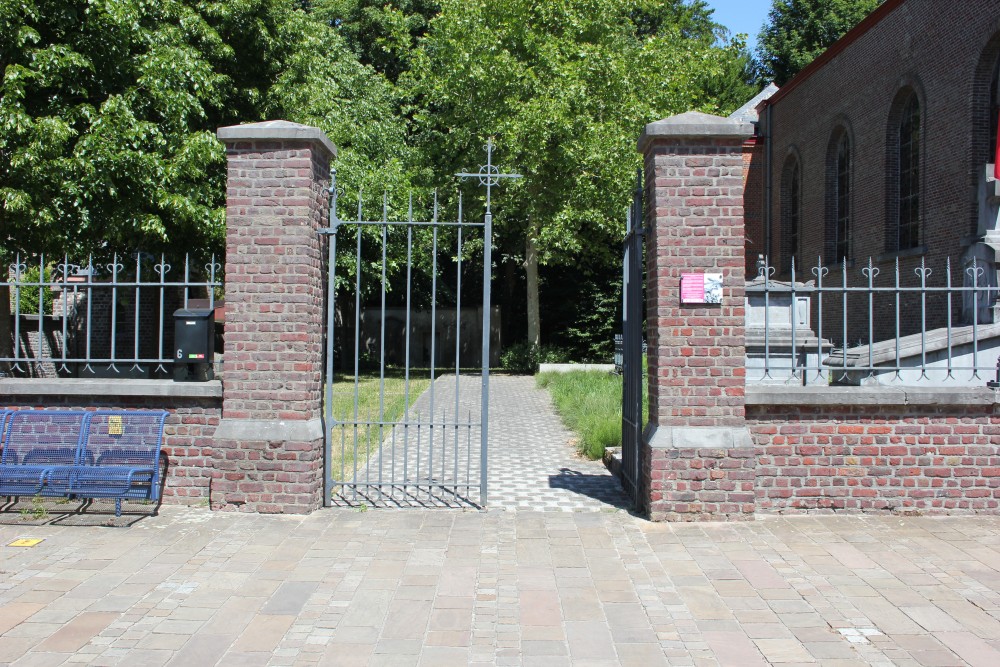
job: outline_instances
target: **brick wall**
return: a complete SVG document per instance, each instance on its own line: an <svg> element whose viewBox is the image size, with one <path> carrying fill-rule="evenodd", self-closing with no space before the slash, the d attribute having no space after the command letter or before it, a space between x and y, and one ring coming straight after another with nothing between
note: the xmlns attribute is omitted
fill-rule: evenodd
<svg viewBox="0 0 1000 667"><path fill-rule="evenodd" d="M739 426L743 418L744 350L743 344L745 271L742 212L742 138L713 139L708 146L686 145L683 140L657 141L646 150L647 213L652 222L647 240L647 255L651 260L647 274L647 320L652 327L648 343L650 421L657 423L668 421L696 427ZM680 300L681 274L693 272L719 272L723 274L723 303L718 305L681 305Z"/></svg>
<svg viewBox="0 0 1000 667"><path fill-rule="evenodd" d="M753 520L755 506L756 455L754 448L740 447L721 448L701 447L682 447L662 448L648 447L644 449L647 457L644 462L645 486L649 495L647 514L652 521L691 521L728 519L733 520Z"/></svg>
<svg viewBox="0 0 1000 667"><path fill-rule="evenodd" d="M808 76L790 82L771 100L773 116L773 193L771 258L776 261L783 249L781 200L782 172L788 155L798 154L802 172L802 229L796 254L805 265L798 270L802 279L813 279L809 270L821 255L830 263L827 227L832 190L829 185L830 144L836 133L846 129L851 139L851 195L852 233L848 275L850 285L862 285L861 269L872 256L884 285L891 285L894 263L898 257L903 284L917 285L913 270L923 258L934 271L933 280L944 285L945 257L953 260L953 281L962 284L958 262L975 227L978 175L992 154L990 89L1000 50L1000 0L948 3L937 0L910 0L887 3L885 16ZM893 119L908 90L916 91L921 107L921 243L927 252L894 254L887 220L893 217L893 180L886 175L892 161ZM902 307L904 336L919 327L919 301L905 299ZM928 302L929 327L945 326L946 302L932 295ZM867 338L864 323L855 317L848 339ZM747 211L763 210L764 198L747 193ZM885 338L894 333L888 318L881 318L876 337ZM839 316L840 302L831 299L824 304L832 321ZM832 266L827 282L841 283L840 267ZM880 310L895 305L888 303L875 305ZM952 305L957 318L960 305Z"/></svg>
<svg viewBox="0 0 1000 667"><path fill-rule="evenodd" d="M645 157L647 234L646 240L649 422L642 451L644 475L642 492L649 515L655 519L742 518L753 512L753 455L744 421L745 353L745 272L743 203L745 142L753 131L751 125L693 112L648 125L639 145ZM681 303L681 277L687 274L721 273L724 284L721 304Z"/></svg>
<svg viewBox="0 0 1000 667"><path fill-rule="evenodd" d="M59 379L46 383L51 390L43 393L29 393L43 391L39 381L23 379L0 379L0 391L4 396L2 409L143 409L166 410L170 413L165 423L163 448L169 460L163 502L170 504L196 504L208 501L213 466L212 457L214 431L220 420L222 404L220 396L194 396L170 395L172 389L187 391L209 387L178 387L172 384L143 396L119 395L123 387L149 387L151 383L143 381L128 381L102 382Z"/></svg>
<svg viewBox="0 0 1000 667"><path fill-rule="evenodd" d="M745 386L744 233L742 198L744 164L754 163L740 135L746 128L735 121L690 113L648 125L638 144L645 157L647 201L647 313L649 348L649 425L644 433L642 505L652 520L750 519L758 512L997 512L1000 508L1000 417L998 392L985 388L791 387ZM723 272L724 294L722 305L680 303L680 283L684 273Z"/></svg>
<svg viewBox="0 0 1000 667"><path fill-rule="evenodd" d="M226 316L223 419L216 434L211 504L215 509L283 513L306 513L320 506L323 496L322 365L324 353L323 320L325 278L323 268L325 240L318 232L326 224L330 165L336 150L321 131L281 120L220 129L219 136L226 143L228 164L227 193Z"/></svg>
<svg viewBox="0 0 1000 667"><path fill-rule="evenodd" d="M778 403L751 401L746 413L756 445L756 510L762 513L840 512L997 513L1000 508L1000 417L995 393L988 389L968 390L950 400L945 392L929 401L888 389L855 390L851 399L832 400L829 391L819 405L789 391Z"/></svg>
<svg viewBox="0 0 1000 667"><path fill-rule="evenodd" d="M135 309L136 289L119 287L117 295L118 302L115 312L115 335L114 358L133 358L135 354L135 338L138 331L139 341L138 354L140 358L154 359L160 357L160 332L163 332L162 350L164 358L171 359L174 339L174 311L183 306L183 288L142 287L138 291L140 309L137 323ZM114 293L111 288L96 282L93 288L79 293L75 307L69 303L72 325L69 355L81 357L86 356L88 334L90 338L90 354L92 358L111 358L112 300ZM204 289L191 289L190 299L206 297ZM183 275L174 268L173 280L183 280ZM61 311L62 299L57 296L55 301ZM163 300L162 327L160 305L161 296ZM92 321L87 320L88 304ZM155 373L155 363L149 370ZM121 281L131 277L120 277Z"/></svg>
<svg viewBox="0 0 1000 667"><path fill-rule="evenodd" d="M26 360L11 364L10 374L20 377L52 378L67 374L57 364L46 361L31 361L35 359L52 359L61 356L63 348L62 319L50 316L41 316L42 334L39 338L39 315L21 315L18 319L16 329L12 322L11 330L12 340L16 335L17 343L17 356Z"/></svg>
<svg viewBox="0 0 1000 667"><path fill-rule="evenodd" d="M183 305L183 289L174 287L121 287L117 289L117 308L112 312L113 286L96 281L92 287L79 287L74 291L53 290L51 314L45 317L41 348L38 344L38 315L21 315L19 332L11 328L11 335L19 333L19 355L26 359L44 359L20 364L21 370L12 369L12 374L19 377L90 377L94 372L105 373L108 363L94 364L89 372L82 364L71 362L65 364L55 361L64 356L69 359L88 358L103 360L122 359L159 359L161 354L169 363L174 340L174 311ZM154 363L140 363L139 367L144 377L170 377L172 367L166 362L162 370ZM190 288L190 299L206 296L205 288ZM132 373L132 364L120 364L118 369ZM114 350L112 354L112 314L115 322ZM137 322L135 304L136 297L140 305ZM130 280L135 276L119 276L122 281ZM136 334L139 338L138 352L135 345ZM161 297L163 302L161 327ZM175 279L184 280L179 274Z"/></svg>
<svg viewBox="0 0 1000 667"><path fill-rule="evenodd" d="M323 466L322 385L325 239L317 232L326 225L330 164L337 150L320 130L282 121L219 129L219 137L226 143L229 166L227 183L226 330L223 369L225 387L219 382L180 384L159 380L0 379L0 390L10 408L152 408L169 410L164 444L170 463L165 493L167 502L209 502L214 509L303 514L320 506L323 498ZM118 308L119 357L133 342L134 302ZM97 346L110 337L110 323L95 291L92 335L98 330ZM154 307L140 312L141 323L158 332L158 313ZM142 304L156 303L157 289L143 289ZM167 345L172 338L172 319L165 317ZM135 290L119 289L119 297L134 298ZM141 340L140 355L148 354L149 340Z"/></svg>
<svg viewBox="0 0 1000 667"><path fill-rule="evenodd" d="M323 308L322 244L317 233L326 205L330 163L329 155L305 142L266 140L228 143L229 175L227 189L226 326L226 416L232 418L310 419L320 415Z"/></svg>
<svg viewBox="0 0 1000 667"><path fill-rule="evenodd" d="M753 519L758 514L818 513L1000 514L1000 409L996 393L986 389L964 389L958 393L910 391L910 395L886 388L853 389L847 394L831 394L830 388L802 396L802 388L784 387L750 392L746 418L755 448L650 448L646 470L650 499L648 514L653 521L672 521Z"/></svg>

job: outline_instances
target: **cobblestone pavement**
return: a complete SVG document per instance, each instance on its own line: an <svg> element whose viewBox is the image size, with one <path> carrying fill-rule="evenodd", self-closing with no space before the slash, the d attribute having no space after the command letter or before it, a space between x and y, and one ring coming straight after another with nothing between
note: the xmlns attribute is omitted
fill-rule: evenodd
<svg viewBox="0 0 1000 667"><path fill-rule="evenodd" d="M614 511L629 505L619 484L602 463L579 457L572 442L573 434L565 428L553 410L549 393L536 387L534 377L495 375L491 379L488 479L488 505L491 510L594 511ZM438 423L461 421L477 423L474 429L435 428L433 438L428 427L410 428L405 436L399 427L385 435L383 447L360 469L356 479L363 483L404 479L404 472L428 484L422 488L392 489L380 495L376 486L371 491L361 486L357 498L349 488L340 504L344 505L479 506L480 435L478 425L481 401L479 376L462 377L456 403L455 378L451 375L439 378L434 384L434 412ZM430 410L430 394L428 390L415 403L411 413L425 421ZM460 485L458 493L446 493L430 484Z"/></svg>
<svg viewBox="0 0 1000 667"><path fill-rule="evenodd" d="M304 518L213 513L205 509L165 507L160 516L142 519L128 528L0 525L0 663L16 665L92 664L97 665L435 665L718 665L998 665L1000 654L1000 518L826 517L773 518L742 524L652 524L626 513L323 510ZM27 536L45 540L30 549L7 545Z"/></svg>
<svg viewBox="0 0 1000 667"><path fill-rule="evenodd" d="M140 505L117 522L109 521L106 507L80 514L58 505L48 509L65 514L54 520L28 501L0 513L0 664L25 665L344 665L735 665L911 666L1000 665L1000 517L776 517L742 524L651 524L624 511L620 487L600 464L578 459L545 393L528 378L498 376L492 384L489 512L428 509L362 511L368 506L320 511L303 518L208 512L205 508L164 507L156 518ZM42 538L36 547L10 546L17 538ZM439 396L446 397L448 380L441 379Z"/></svg>
<svg viewBox="0 0 1000 667"><path fill-rule="evenodd" d="M573 444L573 434L563 425L553 409L549 392L536 387L534 377L496 376L491 381L489 509L559 511L610 511L629 506L620 484L600 461L591 461L578 455Z"/></svg>

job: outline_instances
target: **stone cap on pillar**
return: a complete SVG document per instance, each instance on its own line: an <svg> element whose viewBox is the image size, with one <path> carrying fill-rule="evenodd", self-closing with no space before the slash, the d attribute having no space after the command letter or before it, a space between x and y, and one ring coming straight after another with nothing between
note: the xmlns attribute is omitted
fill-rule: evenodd
<svg viewBox="0 0 1000 667"><path fill-rule="evenodd" d="M675 138L733 139L746 139L754 135L753 124L732 118L722 117L695 111L689 111L666 119L647 124L638 141L638 151L644 154L650 144L658 139Z"/></svg>
<svg viewBox="0 0 1000 667"><path fill-rule="evenodd" d="M229 143L240 141L285 141L294 140L317 143L323 146L334 159L337 155L337 148L321 129L284 120L267 121L218 128L217 137L224 142Z"/></svg>

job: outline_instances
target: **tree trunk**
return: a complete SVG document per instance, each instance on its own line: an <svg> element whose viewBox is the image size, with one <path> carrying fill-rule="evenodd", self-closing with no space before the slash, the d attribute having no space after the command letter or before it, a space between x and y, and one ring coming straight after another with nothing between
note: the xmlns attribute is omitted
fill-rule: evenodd
<svg viewBox="0 0 1000 667"><path fill-rule="evenodd" d="M533 236L533 231L530 227L526 236L525 249L525 265L527 284L527 317L528 343L536 346L540 346L540 322L539 299L538 264L538 253Z"/></svg>
<svg viewBox="0 0 1000 667"><path fill-rule="evenodd" d="M517 310L516 295L519 285L519 275L516 261L505 260L502 262L503 268L503 289L498 296L500 301L502 314L501 323L501 348L504 348L517 338L514 328L521 326L516 324L513 315Z"/></svg>

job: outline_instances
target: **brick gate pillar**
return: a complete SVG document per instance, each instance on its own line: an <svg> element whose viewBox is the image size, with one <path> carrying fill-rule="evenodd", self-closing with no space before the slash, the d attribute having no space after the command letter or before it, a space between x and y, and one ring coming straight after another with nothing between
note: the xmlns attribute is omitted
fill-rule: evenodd
<svg viewBox="0 0 1000 667"><path fill-rule="evenodd" d="M223 371L223 417L215 433L211 504L213 508L268 513L308 513L321 505L323 484L322 378L324 297L323 238L316 232L326 225L330 163L337 150L321 130L280 120L218 129L218 136L226 145L228 165L226 222L227 228L225 285L226 317Z"/></svg>
<svg viewBox="0 0 1000 667"><path fill-rule="evenodd" d="M754 133L751 125L694 111L647 125L638 145L645 164L647 203L647 300L649 423L644 434L643 463L647 514L654 520L702 520L752 518L754 509L755 452L745 420L745 284L742 156L744 140ZM721 275L721 300L713 304L712 278Z"/></svg>

